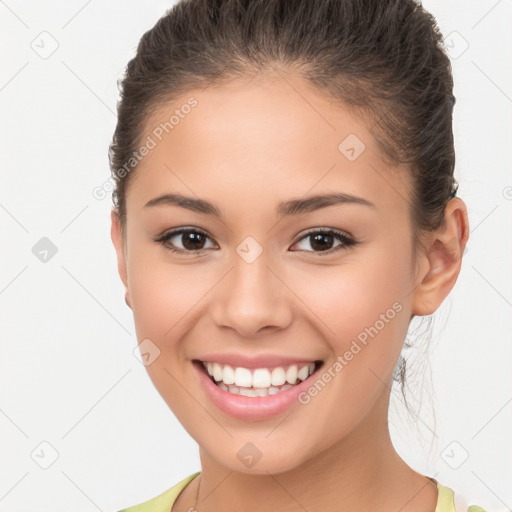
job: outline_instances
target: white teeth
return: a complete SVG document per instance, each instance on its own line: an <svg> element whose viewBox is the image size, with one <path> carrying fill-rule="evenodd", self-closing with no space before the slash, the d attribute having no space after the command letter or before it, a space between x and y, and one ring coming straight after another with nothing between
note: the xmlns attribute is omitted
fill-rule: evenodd
<svg viewBox="0 0 512 512"><path fill-rule="evenodd" d="M214 363L213 366L213 376L216 381L221 381L223 376L223 372L222 368L218 363Z"/></svg>
<svg viewBox="0 0 512 512"><path fill-rule="evenodd" d="M285 384L286 380L286 373L282 367L276 367L272 372L271 380L272 386L277 386Z"/></svg>
<svg viewBox="0 0 512 512"><path fill-rule="evenodd" d="M299 370L297 375L300 380L302 381L306 379L309 375L309 366L307 365L305 366L304 366Z"/></svg>
<svg viewBox="0 0 512 512"><path fill-rule="evenodd" d="M297 380L298 371L297 366L293 365L288 368L288 369L286 373L286 379L289 384L294 384Z"/></svg>
<svg viewBox="0 0 512 512"><path fill-rule="evenodd" d="M226 385L230 385L235 383L235 372L231 366L227 365L225 365L223 371L222 379L223 381Z"/></svg>
<svg viewBox="0 0 512 512"><path fill-rule="evenodd" d="M271 376L270 372L266 369L256 369L252 377L252 386L259 388L268 388L271 384Z"/></svg>
<svg viewBox="0 0 512 512"><path fill-rule="evenodd" d="M272 395L289 388L306 379L312 374L315 368L315 363L311 362L307 363L300 367L297 365L291 365L285 369L284 367L276 367L271 371L266 368L260 368L252 370L242 367L238 367L234 368L229 365L225 365L214 362L203 363L209 375L213 377L220 387L225 391L246 396L263 396ZM250 394L246 393L250 390Z"/></svg>
<svg viewBox="0 0 512 512"><path fill-rule="evenodd" d="M235 383L237 386L246 387L248 388L252 386L252 378L251 371L245 368L237 367L234 372L235 378Z"/></svg>

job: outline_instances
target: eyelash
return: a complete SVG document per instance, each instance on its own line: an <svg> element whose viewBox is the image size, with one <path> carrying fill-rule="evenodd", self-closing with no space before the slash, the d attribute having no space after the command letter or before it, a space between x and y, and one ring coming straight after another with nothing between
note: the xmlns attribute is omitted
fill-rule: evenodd
<svg viewBox="0 0 512 512"><path fill-rule="evenodd" d="M347 249L359 243L343 232L332 229L319 229L315 228L303 234L293 245L295 245L304 239L316 234L333 235L336 240L341 241L343 245L339 245L326 251L301 251L304 252L311 252L322 256L332 254L342 249ZM153 240L158 243L171 252L181 254L198 254L209 250L210 249L186 250L174 247L170 247L168 244L169 239L181 234L188 233L199 233L211 239L211 238L205 231L195 228L178 228L163 234L163 235Z"/></svg>

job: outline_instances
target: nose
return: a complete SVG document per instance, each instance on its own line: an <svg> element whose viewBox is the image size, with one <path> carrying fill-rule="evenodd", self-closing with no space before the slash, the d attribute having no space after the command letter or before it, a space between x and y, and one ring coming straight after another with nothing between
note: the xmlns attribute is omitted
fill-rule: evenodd
<svg viewBox="0 0 512 512"><path fill-rule="evenodd" d="M292 300L293 294L286 285L284 277L279 275L279 271L269 267L266 257L262 255L250 264L237 256L234 259L234 265L230 271L215 288L215 293L210 303L211 315L217 327L224 329L232 329L241 337L249 338L286 328L292 322L293 314Z"/></svg>

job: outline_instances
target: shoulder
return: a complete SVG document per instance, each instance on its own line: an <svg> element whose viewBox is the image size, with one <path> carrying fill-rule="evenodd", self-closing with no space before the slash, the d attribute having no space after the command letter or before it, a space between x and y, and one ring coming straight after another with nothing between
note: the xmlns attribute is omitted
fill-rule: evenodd
<svg viewBox="0 0 512 512"><path fill-rule="evenodd" d="M455 496L454 491L450 488L442 484L433 478L431 479L436 483L438 490L438 500L435 512L487 512L486 509L474 504L468 505L466 501L459 495Z"/></svg>
<svg viewBox="0 0 512 512"><path fill-rule="evenodd" d="M187 477L172 487L155 497L149 500L134 506L120 510L119 512L168 512L172 507L177 497L190 481L201 473L197 472Z"/></svg>

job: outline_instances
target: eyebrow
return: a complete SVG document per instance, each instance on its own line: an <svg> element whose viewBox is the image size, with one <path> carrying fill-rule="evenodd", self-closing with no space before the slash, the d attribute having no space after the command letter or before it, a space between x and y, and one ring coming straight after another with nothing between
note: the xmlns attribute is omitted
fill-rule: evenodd
<svg viewBox="0 0 512 512"><path fill-rule="evenodd" d="M363 198L343 193L333 193L329 194L317 195L302 199L295 199L280 203L277 208L277 214L281 217L297 215L308 213L331 206L343 204L353 204L366 206L377 210L375 204ZM179 194L166 194L152 199L146 203L145 207L150 207L166 205L169 206L178 206L199 213L211 215L222 218L223 216L219 207L214 204L202 199L189 197Z"/></svg>

